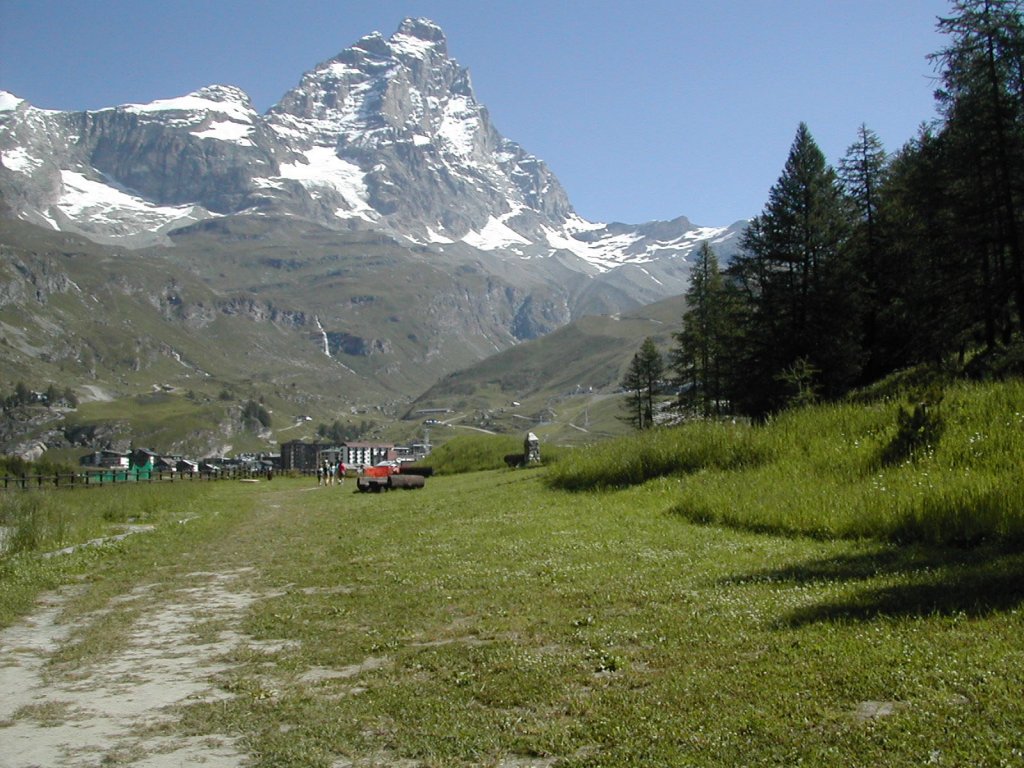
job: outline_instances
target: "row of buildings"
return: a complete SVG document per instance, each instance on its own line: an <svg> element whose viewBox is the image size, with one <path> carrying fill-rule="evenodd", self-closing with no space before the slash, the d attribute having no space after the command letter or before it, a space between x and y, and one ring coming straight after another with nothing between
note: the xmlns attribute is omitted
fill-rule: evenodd
<svg viewBox="0 0 1024 768"><path fill-rule="evenodd" d="M333 465L344 463L347 467L356 468L371 466L387 461L401 462L418 460L428 453L428 447L424 444L414 444L410 446L396 446L392 444L353 441L341 444L311 443L295 440L281 445L281 470L314 470L325 461Z"/></svg>
<svg viewBox="0 0 1024 768"><path fill-rule="evenodd" d="M126 470L136 468L143 468L159 473L179 473L184 474L195 473L208 474L229 471L242 470L261 473L281 469L280 455L271 453L245 454L233 458L225 457L211 457L196 459L175 455L163 455L147 449L141 448L125 451L106 449L81 456L78 463L83 467L101 469Z"/></svg>
<svg viewBox="0 0 1024 768"><path fill-rule="evenodd" d="M154 472L213 473L229 470L242 470L258 472L273 471L314 471L326 461L336 466L340 461L349 467L356 468L375 465L384 461L413 461L427 454L427 445L417 444L409 447L370 442L350 442L339 445L296 440L282 444L280 453L243 454L234 458L216 457L193 459L180 456L167 456L142 448L125 451L101 450L82 456L79 461L81 466L106 469L127 469L137 467L148 467Z"/></svg>

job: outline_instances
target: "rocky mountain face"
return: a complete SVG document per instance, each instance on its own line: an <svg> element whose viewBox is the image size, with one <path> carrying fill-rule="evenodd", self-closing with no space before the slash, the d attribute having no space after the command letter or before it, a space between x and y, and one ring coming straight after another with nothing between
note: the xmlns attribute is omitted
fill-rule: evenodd
<svg viewBox="0 0 1024 768"><path fill-rule="evenodd" d="M382 230L407 242L440 246L461 243L503 258L560 258L577 271L599 275L629 264L649 264L684 255L703 238L728 243L735 230L695 227L684 218L637 227L586 222L575 214L563 188L544 163L498 133L474 95L468 71L449 57L443 30L425 19L407 19L389 39L372 33L304 75L300 83L264 115L256 113L246 93L232 86L214 85L181 97L81 113L40 110L11 94L0 93L0 190L9 211L19 218L56 229L76 231L100 241L143 244L182 224L216 216L275 212L301 216L333 228Z"/></svg>
<svg viewBox="0 0 1024 768"><path fill-rule="evenodd" d="M468 71L449 56L444 32L429 20L407 19L390 38L374 32L303 75L298 85L263 115L257 112L243 90L215 84L181 97L84 112L43 110L0 90L0 243L10 257L0 310L40 314L47 309L26 299L36 288L14 266L13 258L42 258L58 272L72 263L59 258L59 237L82 236L103 247L117 247L119 272L131 285L147 285L135 264L159 265L161 279L186 272L215 296L198 302L181 295L162 308L160 322L183 325L206 318L205 343L218 332L217 318L233 318L279 330L287 317L297 335L285 348L305 350L400 395L414 396L439 376L507 347L548 333L581 316L626 310L686 291L689 255L701 241L712 241L721 259L729 259L743 225L698 228L685 218L637 225L588 222L575 213L565 191L545 163L499 133L474 94ZM50 234L42 251L26 243L26 224ZM17 347L28 357L54 356L48 341ZM116 309L92 296L92 314ZM52 318L39 329L59 329L61 321ZM84 275L71 271L61 278L80 282ZM173 354L184 360L188 351L177 345Z"/></svg>

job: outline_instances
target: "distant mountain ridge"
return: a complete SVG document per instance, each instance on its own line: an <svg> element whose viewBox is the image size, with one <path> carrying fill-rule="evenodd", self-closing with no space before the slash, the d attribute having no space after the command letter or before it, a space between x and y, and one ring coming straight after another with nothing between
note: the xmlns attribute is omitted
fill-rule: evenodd
<svg viewBox="0 0 1024 768"><path fill-rule="evenodd" d="M458 242L507 257L532 258L559 256L577 272L601 273L627 264L644 265L687 254L701 239L728 245L739 227L695 227L684 217L652 226L606 225L585 221L574 212L564 189L545 163L498 133L474 95L468 71L450 57L442 28L425 19L406 19L390 39L374 32L302 76L301 82L264 115L257 113L242 89L215 84L181 97L86 112L43 111L7 92L0 93L0 192L16 217L56 229L79 232L95 240L129 245L156 243L169 230L206 218L243 213L288 213L339 229L379 229L411 243L442 246Z"/></svg>
<svg viewBox="0 0 1024 768"><path fill-rule="evenodd" d="M698 227L684 217L641 224L587 222L575 212L561 184L544 162L498 132L474 94L468 71L449 57L444 32L429 20L407 18L392 37L370 34L303 75L298 85L262 115L236 86L212 85L180 97L85 112L47 111L0 90L0 338L6 349L0 386L12 387L16 377L108 392L114 403L144 387L217 395L218 391L273 392L279 412L340 414L371 408L392 415L444 377L527 340L540 338L584 316L623 313L684 293L689 284L689 255L702 241L712 242L723 262L735 251L745 221L726 227Z"/></svg>

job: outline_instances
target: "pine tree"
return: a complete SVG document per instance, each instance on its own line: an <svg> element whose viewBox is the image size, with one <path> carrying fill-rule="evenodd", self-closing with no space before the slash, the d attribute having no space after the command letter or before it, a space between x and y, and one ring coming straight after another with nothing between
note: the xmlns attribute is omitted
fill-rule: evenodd
<svg viewBox="0 0 1024 768"><path fill-rule="evenodd" d="M664 361L653 340L649 337L644 340L639 351L634 355L623 379L622 386L627 392L627 420L638 429L646 429L654 426L654 398L660 388L664 369Z"/></svg>
<svg viewBox="0 0 1024 768"><path fill-rule="evenodd" d="M683 329L674 335L677 346L672 350L672 362L676 383L680 388L678 403L681 407L697 411L705 418L722 412L725 395L725 381L728 349L727 324L728 296L716 255L708 243L703 242L690 275L690 286L685 295L687 309L682 316Z"/></svg>
<svg viewBox="0 0 1024 768"><path fill-rule="evenodd" d="M863 124L858 129L856 141L848 147L846 154L840 162L838 175L844 192L853 203L859 220L865 225L867 239L872 243L877 243L878 239L877 217L878 213L880 192L884 184L888 156L877 134Z"/></svg>
<svg viewBox="0 0 1024 768"><path fill-rule="evenodd" d="M820 371L819 389L829 398L843 393L859 373L861 355L856 283L844 250L851 219L833 170L829 166L805 124L800 124L781 176L771 190L763 213L752 221L744 235L740 254L734 260L730 272L737 280L750 307L746 329L741 394L743 409L758 415L784 406L792 394L780 376L800 361L804 369Z"/></svg>
<svg viewBox="0 0 1024 768"><path fill-rule="evenodd" d="M942 136L948 147L947 157L959 224L966 247L961 253L972 261L980 280L981 294L977 299L987 345L992 348L1001 337L1007 338L1012 326L1024 333L1024 151L1024 28L1019 0L960 0L953 4L953 14L939 21L939 30L950 37L950 44L931 58L941 67L943 87L936 94L945 123ZM1016 322L1011 324L1012 309L1016 310Z"/></svg>
<svg viewBox="0 0 1024 768"><path fill-rule="evenodd" d="M876 306L879 314L878 334L872 352L879 374L922 363L939 364L952 353L961 353L983 335L983 276L976 259L971 258L973 238L960 217L951 170L957 161L949 157L951 147L944 134L925 129L898 152L889 165L878 216L885 253L878 266Z"/></svg>
<svg viewBox="0 0 1024 768"><path fill-rule="evenodd" d="M880 301L879 277L883 270L883 241L879 213L889 159L878 136L863 124L858 128L857 141L850 146L840 162L838 174L841 186L854 211L855 221L847 246L847 257L858 280L857 288L863 312L863 345L867 355L864 373L869 380L879 374L884 366L876 353L878 349Z"/></svg>

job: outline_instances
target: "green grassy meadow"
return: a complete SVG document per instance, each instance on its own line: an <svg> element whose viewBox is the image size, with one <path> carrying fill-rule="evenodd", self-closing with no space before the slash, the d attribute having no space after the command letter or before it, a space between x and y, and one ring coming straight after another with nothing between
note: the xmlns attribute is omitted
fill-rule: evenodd
<svg viewBox="0 0 1024 768"><path fill-rule="evenodd" d="M831 538L866 538L906 543L974 545L984 542L1024 543L1024 381L983 384L960 383L948 387L938 402L928 407L929 427L899 421L916 407L907 399L882 399L864 404L848 402L815 406L784 412L765 425L699 422L606 442L567 455L554 466L547 480L553 487L574 490L597 490L637 485L659 477L672 478L675 485L673 511L695 522L714 522L745 529Z"/></svg>
<svg viewBox="0 0 1024 768"><path fill-rule="evenodd" d="M191 584L198 572L240 573L234 588L260 595L236 625L195 627L196 633L230 629L243 634L216 680L228 698L179 706L177 729L192 735L231 734L257 766L791 766L1020 765L1024 759L1024 710L1019 703L1024 684L1024 553L1010 541L982 541L969 548L928 542L894 543L887 535L850 537L760 531L692 519L680 511L706 475L715 494L729 484L715 473L765 473L780 449L762 446L741 461L723 452L722 468L686 470L598 491L566 491L551 485L573 463L571 453L545 469L479 471L432 477L423 490L372 494L282 477L266 482L93 489L62 495L68 515L87 499L100 521L138 504L156 529L104 547L45 560L27 551L0 560L0 615L5 626L30 610L33 594L68 582L88 585L67 607L70 617L90 617L49 660L51 675L118 652L140 607L115 600L142 584L158 584L150 599ZM832 467L831 456L807 460Z"/></svg>

